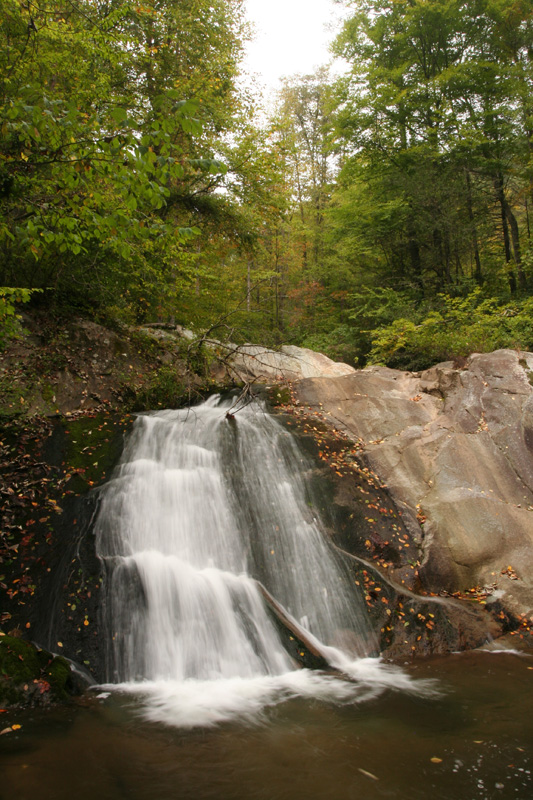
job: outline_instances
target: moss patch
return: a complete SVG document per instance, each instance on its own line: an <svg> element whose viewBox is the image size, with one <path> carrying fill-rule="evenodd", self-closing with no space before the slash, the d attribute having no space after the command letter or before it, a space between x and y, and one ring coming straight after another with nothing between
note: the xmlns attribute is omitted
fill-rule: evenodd
<svg viewBox="0 0 533 800"><path fill-rule="evenodd" d="M5 635L0 637L0 704L5 706L16 705L48 705L54 702L63 702L75 693L70 667L67 661L44 650L40 650L32 644L19 638Z"/></svg>
<svg viewBox="0 0 533 800"><path fill-rule="evenodd" d="M132 427L133 419L129 414L120 416L103 412L88 416L81 416L60 422L64 439L63 462L62 467L66 474L66 482L82 477L88 486L99 485L108 477L119 458L123 448L124 434ZM83 491L81 486L68 484L69 491Z"/></svg>
<svg viewBox="0 0 533 800"><path fill-rule="evenodd" d="M290 388L286 386L274 385L268 391L268 400L271 406L275 408L276 407L290 404L292 399L291 396Z"/></svg>

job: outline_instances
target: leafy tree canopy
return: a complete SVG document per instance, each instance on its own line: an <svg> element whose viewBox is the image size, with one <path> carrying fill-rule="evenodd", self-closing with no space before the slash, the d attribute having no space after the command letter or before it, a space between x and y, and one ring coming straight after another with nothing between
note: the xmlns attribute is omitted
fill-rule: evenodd
<svg viewBox="0 0 533 800"><path fill-rule="evenodd" d="M348 14L333 49L347 61L347 73L333 80L325 70L285 80L269 122L256 122L254 102L239 82L239 63L247 34L242 0L68 0L4 0L0 29L0 283L16 293L2 295L5 321L16 303L28 298L13 288L46 290L41 295L129 321L168 319L206 329L222 319L228 336L270 343L289 341L322 349L337 358L363 364L369 359L396 365L416 365L492 346L532 346L527 322L533 285L532 207L533 199L533 9L527 0L343 0Z"/></svg>
<svg viewBox="0 0 533 800"><path fill-rule="evenodd" d="M23 5L16 0L6 0L0 25L0 237L3 283L51 288L94 300L167 280L169 270L179 284L183 245L199 234L176 199L198 192L225 168L215 154L214 138L231 127L237 101L234 81L244 34L239 0L207 2L111 2L40 0Z"/></svg>

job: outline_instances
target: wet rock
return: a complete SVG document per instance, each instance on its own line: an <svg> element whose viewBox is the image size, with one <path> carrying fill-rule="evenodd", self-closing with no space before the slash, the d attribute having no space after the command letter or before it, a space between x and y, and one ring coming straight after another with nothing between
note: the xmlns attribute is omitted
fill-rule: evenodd
<svg viewBox="0 0 533 800"><path fill-rule="evenodd" d="M42 649L18 637L5 635L0 637L0 704L4 706L22 705L27 706L42 706L65 701L71 697L80 694L81 689L80 680L73 672L67 660Z"/></svg>

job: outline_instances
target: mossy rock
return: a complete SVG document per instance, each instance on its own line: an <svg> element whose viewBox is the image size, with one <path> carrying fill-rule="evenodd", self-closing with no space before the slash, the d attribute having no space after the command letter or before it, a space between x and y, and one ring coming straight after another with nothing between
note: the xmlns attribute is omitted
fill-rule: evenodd
<svg viewBox="0 0 533 800"><path fill-rule="evenodd" d="M67 701L77 691L69 664L64 658L49 653L22 639L6 635L0 637L0 705L6 706L15 705L38 706Z"/></svg>
<svg viewBox="0 0 533 800"><path fill-rule="evenodd" d="M270 388L268 392L268 399L271 406L275 407L283 405L287 405L291 403L291 395L290 388L286 386L275 385Z"/></svg>

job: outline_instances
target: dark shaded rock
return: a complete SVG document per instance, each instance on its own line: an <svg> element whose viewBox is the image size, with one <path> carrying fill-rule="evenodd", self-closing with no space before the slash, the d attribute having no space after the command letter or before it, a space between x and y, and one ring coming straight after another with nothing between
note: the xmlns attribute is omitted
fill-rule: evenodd
<svg viewBox="0 0 533 800"><path fill-rule="evenodd" d="M0 488L4 501L2 516L4 534L0 534L1 579L0 586L0 626L6 633L14 630L47 648L79 663L100 680L104 677L104 659L100 629L102 566L96 554L92 525L98 504L98 486L110 476L122 450L123 438L133 421L130 415L94 414L93 415L34 421L32 425L14 424L4 427L1 452L12 459L0 462ZM16 442L18 447L10 448L10 441Z"/></svg>

